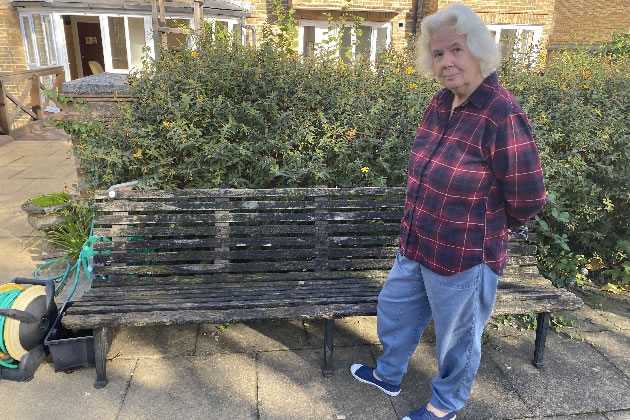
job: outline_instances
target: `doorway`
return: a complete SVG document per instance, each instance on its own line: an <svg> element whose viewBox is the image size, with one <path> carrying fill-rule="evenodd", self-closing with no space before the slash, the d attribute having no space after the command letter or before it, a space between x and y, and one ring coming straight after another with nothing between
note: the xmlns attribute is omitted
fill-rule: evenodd
<svg viewBox="0 0 630 420"><path fill-rule="evenodd" d="M89 63L90 61L94 61L100 64L101 68L105 68L103 49L100 26L100 23L96 22L86 22L78 21L76 23L77 35L80 57L80 65L83 77L94 74L91 69Z"/></svg>

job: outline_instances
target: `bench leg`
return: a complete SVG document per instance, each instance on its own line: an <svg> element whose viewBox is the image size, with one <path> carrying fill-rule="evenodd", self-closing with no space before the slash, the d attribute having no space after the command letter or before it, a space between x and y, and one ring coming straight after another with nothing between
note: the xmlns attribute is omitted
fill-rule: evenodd
<svg viewBox="0 0 630 420"><path fill-rule="evenodd" d="M109 336L107 327L100 327L93 330L94 347L94 351L96 371L96 380L93 386L98 389L104 388L108 382L106 376L106 355L109 347L108 342Z"/></svg>
<svg viewBox="0 0 630 420"><path fill-rule="evenodd" d="M333 356L333 347L334 325L334 319L325 319L324 336L324 365L322 370L323 376L333 376L333 364L332 360Z"/></svg>
<svg viewBox="0 0 630 420"><path fill-rule="evenodd" d="M534 358L532 362L536 368L543 368L543 361L545 344L549 327L550 316L550 312L544 312L537 315L537 321L536 336L535 345Z"/></svg>

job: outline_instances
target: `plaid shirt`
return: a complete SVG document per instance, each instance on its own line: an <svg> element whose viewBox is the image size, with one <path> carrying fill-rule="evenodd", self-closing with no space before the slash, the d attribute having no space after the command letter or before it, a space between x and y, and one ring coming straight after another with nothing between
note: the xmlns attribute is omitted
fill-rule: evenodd
<svg viewBox="0 0 630 420"><path fill-rule="evenodd" d="M454 94L448 89L439 90L428 106L414 140L409 160L407 194L404 214L401 224L400 253L441 275L453 275L485 262L496 273L501 276L505 262L509 229L518 229L545 206L545 190L540 160L530 124L523 110L510 93L498 83L497 74L493 73L450 115Z"/></svg>

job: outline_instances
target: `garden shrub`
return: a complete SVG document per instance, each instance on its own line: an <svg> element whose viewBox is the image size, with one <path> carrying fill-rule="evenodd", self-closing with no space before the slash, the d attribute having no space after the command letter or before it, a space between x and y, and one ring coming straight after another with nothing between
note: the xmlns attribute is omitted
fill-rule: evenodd
<svg viewBox="0 0 630 420"><path fill-rule="evenodd" d="M606 43L594 54L587 50L567 51L557 55L547 63L542 74L534 70L505 66L501 75L502 82L517 97L533 124L543 166L548 194L548 203L539 223L542 271L558 285L583 281L586 272L579 267L601 272L604 280L615 280L623 284L630 284L630 233L628 228L630 219L630 113L630 54L619 54L620 43L614 40L615 54L610 54ZM613 35L612 40L623 38Z"/></svg>
<svg viewBox="0 0 630 420"><path fill-rule="evenodd" d="M441 85L414 72L413 49L386 52L375 66L357 59L349 66L330 53L306 59L293 52L294 43L285 37L275 38L270 31L259 49L241 46L226 34L208 31L196 41L197 48L163 52L160 63L148 60L142 70L130 75L129 82L136 101L122 106L119 115L108 123L88 118L80 122L62 122L72 135L74 150L85 171L90 188L104 188L117 183L139 179L141 188L208 188L223 185L240 188L304 187L316 185L341 186L405 186L409 148L426 105ZM628 55L603 49L595 54L584 51L565 52L551 59L542 71L508 64L499 72L502 83L515 95L532 121L543 164L549 203L539 218L540 269L559 286L582 280L586 274L578 269L588 267L622 284L630 282L628 229L630 193L630 80Z"/></svg>

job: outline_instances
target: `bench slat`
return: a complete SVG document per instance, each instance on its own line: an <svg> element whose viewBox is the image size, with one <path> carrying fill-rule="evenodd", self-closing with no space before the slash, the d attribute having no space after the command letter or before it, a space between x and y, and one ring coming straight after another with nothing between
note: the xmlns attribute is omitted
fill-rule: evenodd
<svg viewBox="0 0 630 420"><path fill-rule="evenodd" d="M265 271L274 272L308 270L318 270L322 269L322 262L318 260L310 261L290 261L268 262L225 263L207 264L189 264L128 266L113 267L103 266L94 266L93 273L98 274L150 274L154 275L191 274L197 274L223 272L254 272ZM387 269L391 268L391 258L381 260L376 258L361 260L361 267L365 269ZM332 260L326 261L326 267L330 269L338 269L347 267L347 263L342 261Z"/></svg>
<svg viewBox="0 0 630 420"><path fill-rule="evenodd" d="M387 198L376 200L366 200L362 199L352 200L326 200L317 202L312 200L290 201L224 201L220 202L212 201L145 201L119 200L98 202L94 204L94 209L99 212L111 212L115 211L134 212L151 212L160 211L164 212L191 211L251 210L259 211L270 210L298 210L302 212L312 211L316 209L370 209L374 210L381 209L395 209L401 212L404 207L404 197L395 199Z"/></svg>
<svg viewBox="0 0 630 420"><path fill-rule="evenodd" d="M95 288L89 293L82 296L78 302L95 301L102 299L109 300L114 299L125 299L129 296L140 297L181 295L194 296L204 295L215 296L234 296L242 293L246 295L277 290L291 290L300 291L327 288L334 290L342 290L354 288L364 285L378 287L382 286L382 279L372 279L356 278L352 279L342 278L334 280L313 280L297 282L281 281L234 283L207 283L199 285L177 284L163 285L159 287L146 285L132 286L121 284L113 286Z"/></svg>
<svg viewBox="0 0 630 420"><path fill-rule="evenodd" d="M120 242L103 241L94 243L94 249L99 251L106 250L116 251L125 250L132 250L194 248L233 247L244 249L250 247L314 246L314 237L302 235L301 237L279 237L219 238L180 239L156 240L131 240ZM398 236L359 236L355 237L345 236L325 238L331 246L380 246L398 246Z"/></svg>
<svg viewBox="0 0 630 420"><path fill-rule="evenodd" d="M94 219L95 225L137 224L141 223L156 224L185 223L193 224L202 223L237 223L241 222L254 223L279 222L279 221L290 222L340 221L353 221L351 222L378 220L401 220L402 211L360 211L358 212L286 213L205 213L198 214L180 213L171 214L166 213L131 215L126 214L114 215L96 215Z"/></svg>
<svg viewBox="0 0 630 420"><path fill-rule="evenodd" d="M325 288L318 285L293 287L283 286L269 287L250 290L236 289L202 291L173 289L166 292L158 290L139 290L110 289L107 294L100 296L96 295L88 299L84 299L74 302L73 311L88 310L99 306L118 307L122 310L124 306L133 305L146 305L148 309L142 310L150 310L159 304L165 309L177 308L180 304L195 303L201 303L211 305L228 302L236 302L242 304L272 301L278 299L293 300L299 302L313 298L344 298L350 301L360 297L377 297L381 287L381 284L339 284ZM499 293L503 302L530 300L553 299L561 297L560 293L552 289L533 290L525 288L519 289L501 289Z"/></svg>
<svg viewBox="0 0 630 420"><path fill-rule="evenodd" d="M117 231L118 236L134 236L151 237L162 236L177 237L182 236L186 237L191 236L213 236L225 228L221 227L209 226L184 227L176 226L161 227L149 226L144 226L142 227L120 227ZM263 226L259 225L250 226L236 225L230 225L229 228L230 235L240 235L259 234L264 233L268 235L285 234L315 234L315 224L284 225L267 224ZM372 224L364 223L362 224L328 224L326 229L328 233L343 232L352 233L371 232L375 229ZM386 223L379 222L378 226L379 232L390 232L397 234L400 228L400 222L390 223ZM109 237L111 234L111 228L101 228L95 227L93 232L94 236L103 237Z"/></svg>
<svg viewBox="0 0 630 420"><path fill-rule="evenodd" d="M163 325L238 322L266 319L333 319L347 316L364 315L376 315L376 302L369 303L313 305L286 307L274 307L225 310L221 311L199 310L175 311L161 311L137 313L120 313L73 315L70 309L62 319L63 324L68 328L94 328L100 326L128 326Z"/></svg>
<svg viewBox="0 0 630 420"><path fill-rule="evenodd" d="M359 187L357 188L284 188L262 189L206 189L184 190L133 190L129 191L121 190L115 192L115 198L120 199L136 198L147 199L195 198L247 197L245 198L260 197L335 197L358 196L387 196L406 195L406 187ZM109 190L97 190L94 195L96 200L107 200L111 199Z"/></svg>
<svg viewBox="0 0 630 420"><path fill-rule="evenodd" d="M350 304L326 303L322 306L318 305L283 307L244 308L221 310L187 310L140 312L132 313L117 313L74 315L71 310L63 317L63 324L69 328L93 328L99 326L131 326L154 325L168 325L192 323L210 323L241 322L264 319L329 319L347 316L362 315L367 316L376 315L376 301L368 303L354 303ZM581 300L569 292L563 290L560 299L541 300L536 302L536 307L526 300L520 301L510 300L504 301L502 293L498 293L493 315L536 312L548 312L556 310L573 310L579 308L582 304Z"/></svg>
<svg viewBox="0 0 630 420"><path fill-rule="evenodd" d="M246 286L251 282L262 283L278 281L291 281L295 283L302 281L321 281L325 282L329 280L346 279L386 279L390 267L386 270L336 271L287 272L281 273L240 273L236 274L220 273L209 275L154 277L146 277L130 278L126 276L113 275L107 278L93 282L91 290L103 287L122 285L128 286L155 285L159 287L166 287L171 284L186 284L194 287L216 283L241 283Z"/></svg>

